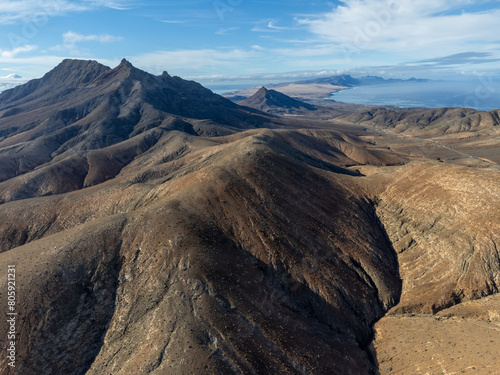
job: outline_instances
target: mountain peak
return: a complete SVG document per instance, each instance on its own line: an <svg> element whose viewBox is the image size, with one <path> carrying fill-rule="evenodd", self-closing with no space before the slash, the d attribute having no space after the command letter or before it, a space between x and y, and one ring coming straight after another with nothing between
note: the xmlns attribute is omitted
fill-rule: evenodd
<svg viewBox="0 0 500 375"><path fill-rule="evenodd" d="M267 93L270 91L264 86L263 86L256 92L259 93Z"/></svg>
<svg viewBox="0 0 500 375"><path fill-rule="evenodd" d="M285 111L287 112L301 110L307 110L311 111L317 109L313 105L297 100L273 89L268 89L263 85L254 95L238 103L239 104L266 112L280 112Z"/></svg>
<svg viewBox="0 0 500 375"><path fill-rule="evenodd" d="M94 60L72 59L64 59L60 64L56 66L53 70L64 68L83 68L99 66L105 66Z"/></svg>
<svg viewBox="0 0 500 375"><path fill-rule="evenodd" d="M30 101L39 99L43 97L46 103L59 100L60 96L77 88L86 86L92 83L105 72L111 69L95 61L71 59L65 59L59 64L41 78L32 80L23 85L18 86L13 89L2 93L0 100L1 104L5 105L9 103L26 103Z"/></svg>
<svg viewBox="0 0 500 375"><path fill-rule="evenodd" d="M113 77L115 79L122 80L131 79L137 81L141 81L149 79L154 76L149 73L136 67L129 61L124 58L121 61L119 65L114 68L110 70L109 75L105 75L106 79Z"/></svg>
<svg viewBox="0 0 500 375"><path fill-rule="evenodd" d="M200 124L200 134L214 134L231 132L228 127L257 127L268 120L261 118L256 119L248 114L248 109L243 110L232 102L214 93L195 82L183 80L179 77L170 77L167 73L163 73L163 79L135 67L124 58L119 65L112 69L95 61L66 59L40 79L36 79L0 94L0 111L15 107L28 108L32 111L43 108L54 118L62 119L57 126L69 126L90 114L87 120L92 124L94 120L101 121L105 116L112 124L124 122L126 117L131 122L126 125L132 128L137 125L139 117L143 114L145 123L150 123L154 117L154 124L162 123L166 117L178 116L199 120L212 120L211 127L206 130ZM116 140L131 129L113 129L109 132L117 132ZM41 118L37 115L37 124L42 126L43 121L55 122L48 118ZM26 126L32 126L33 118L25 115ZM147 108L141 113L140 108Z"/></svg>
<svg viewBox="0 0 500 375"><path fill-rule="evenodd" d="M123 58L120 63L119 66L126 67L133 67L133 66L129 61L124 58Z"/></svg>
<svg viewBox="0 0 500 375"><path fill-rule="evenodd" d="M17 74L13 73L14 74L10 74L5 77L5 78L10 79L23 79L23 77Z"/></svg>
<svg viewBox="0 0 500 375"><path fill-rule="evenodd" d="M90 83L104 72L110 70L110 68L94 60L65 59L51 71L46 74L42 79L42 81L61 86L72 87Z"/></svg>

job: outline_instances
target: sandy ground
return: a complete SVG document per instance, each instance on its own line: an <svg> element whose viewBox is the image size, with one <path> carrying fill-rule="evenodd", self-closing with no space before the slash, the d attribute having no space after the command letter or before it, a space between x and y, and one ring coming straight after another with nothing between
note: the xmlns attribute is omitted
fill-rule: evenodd
<svg viewBox="0 0 500 375"><path fill-rule="evenodd" d="M461 374L500 374L500 294L479 300L465 303L443 311L434 316L424 315L407 315L401 316L389 315L382 319L375 325L376 335L373 345L380 368L380 374L406 374L410 375Z"/></svg>

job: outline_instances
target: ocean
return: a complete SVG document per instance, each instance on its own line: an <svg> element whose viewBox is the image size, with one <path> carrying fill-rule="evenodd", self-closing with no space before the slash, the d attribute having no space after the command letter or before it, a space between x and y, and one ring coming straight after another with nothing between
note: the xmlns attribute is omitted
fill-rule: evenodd
<svg viewBox="0 0 500 375"><path fill-rule="evenodd" d="M445 81L411 82L365 86L360 86L333 94L330 98L337 101L357 104L374 105L388 105L402 107L425 107L429 108L456 107L472 108L484 111L500 109L500 82L485 77L474 81L453 82Z"/></svg>

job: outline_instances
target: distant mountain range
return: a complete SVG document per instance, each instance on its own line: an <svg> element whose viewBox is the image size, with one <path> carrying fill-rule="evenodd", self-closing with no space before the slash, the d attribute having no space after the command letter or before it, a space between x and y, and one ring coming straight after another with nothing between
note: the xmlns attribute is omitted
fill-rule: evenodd
<svg viewBox="0 0 500 375"><path fill-rule="evenodd" d="M13 73L3 77L0 77L0 81L9 80L23 80L24 78L17 74Z"/></svg>
<svg viewBox="0 0 500 375"><path fill-rule="evenodd" d="M4 91L11 88L15 87L28 81L19 75L14 73L6 76L0 77L0 92Z"/></svg>
<svg viewBox="0 0 500 375"><path fill-rule="evenodd" d="M390 84L408 82L430 82L426 79L418 79L414 78L406 79L395 79L393 78L387 79L377 76L365 76L358 78L354 78L350 75L338 75L329 77L319 78L290 82L271 85L268 87L276 87L285 86L291 84L301 85L312 84L329 84L335 86L342 86L349 87L369 85L380 84Z"/></svg>
<svg viewBox="0 0 500 375"><path fill-rule="evenodd" d="M270 87L277 87L286 86L292 84L300 85L317 84L326 84L336 86L350 87L354 86L359 85L360 81L356 79L349 75L338 75L334 76L318 78L282 83L277 84L273 85L270 85Z"/></svg>
<svg viewBox="0 0 500 375"><path fill-rule="evenodd" d="M358 78L354 78L349 75L338 75L334 76L274 84L265 85L268 89L272 89L301 100L315 100L327 98L333 93L350 88L359 86L392 84L408 82L423 83L430 80L411 78L407 80L399 79L386 79L376 76L366 76ZM262 86L257 85L251 88L238 90L224 93L223 96L233 101L238 102L247 99L258 91Z"/></svg>

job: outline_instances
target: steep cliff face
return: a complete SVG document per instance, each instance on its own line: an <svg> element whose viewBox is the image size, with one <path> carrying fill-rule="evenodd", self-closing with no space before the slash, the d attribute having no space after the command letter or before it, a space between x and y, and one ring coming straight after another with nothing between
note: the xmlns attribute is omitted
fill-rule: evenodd
<svg viewBox="0 0 500 375"><path fill-rule="evenodd" d="M500 191L498 187L499 176L497 172L493 172L449 165L420 163L402 168L401 172L380 196L380 202L377 211L398 255L401 276L403 280L403 291L400 303L393 312L434 313L463 301L480 298L498 292L500 285L500 259L498 248L500 237L500 224L497 219L500 212Z"/></svg>

